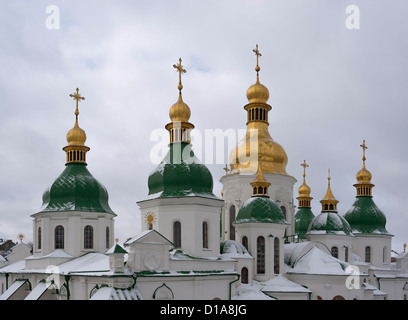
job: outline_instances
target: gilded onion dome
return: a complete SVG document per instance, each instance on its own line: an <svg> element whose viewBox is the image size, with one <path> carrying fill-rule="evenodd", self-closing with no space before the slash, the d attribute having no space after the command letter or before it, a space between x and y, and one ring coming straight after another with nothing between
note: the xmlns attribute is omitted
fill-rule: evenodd
<svg viewBox="0 0 408 320"><path fill-rule="evenodd" d="M89 151L89 147L85 146L86 136L85 131L78 126L78 102L85 99L79 93L78 87L75 93L70 95L76 102L76 107L75 114L76 118L74 127L68 132L67 137L68 145L62 149L67 153L66 168L47 190L43 194L43 203L40 212L62 212L73 211L90 212L107 213L116 216L110 207L108 201L108 193L105 187L93 177L87 168L86 160L85 156L87 151Z"/></svg>
<svg viewBox="0 0 408 320"><path fill-rule="evenodd" d="M86 134L83 129L79 127L78 122L78 117L79 113L78 106L79 101L86 99L80 95L78 87L76 88L76 92L70 95L76 102L76 107L75 114L76 118L75 123L73 128L68 132L66 137L68 145L62 149L67 153L66 159L66 163L86 163L86 153L91 149L85 145L86 138Z"/></svg>
<svg viewBox="0 0 408 320"><path fill-rule="evenodd" d="M365 168L365 151L367 147L363 139L363 144L359 146L363 148L363 167L356 175L357 182L354 186L357 192L355 201L350 209L345 213L344 217L349 223L354 233L371 234L379 234L390 235L386 228L386 217L382 211L377 206L373 200L372 193L372 189L374 186L371 182L372 174Z"/></svg>
<svg viewBox="0 0 408 320"><path fill-rule="evenodd" d="M288 160L286 153L280 144L274 141L270 135L268 129L269 124L268 119L268 112L273 108L266 102L269 98L269 91L259 80L259 74L260 68L258 64L258 59L261 54L258 49L258 44L254 50L257 60L257 64L255 68L257 75L256 81L247 91L248 104L244 108L247 112L247 131L245 136L235 148L231 152L229 156L229 161L231 169L231 173L253 173L257 171L256 160L251 162L255 156L257 160L259 154L262 158L261 163L262 169L264 173L271 173L286 174L286 167Z"/></svg>
<svg viewBox="0 0 408 320"><path fill-rule="evenodd" d="M190 132L195 126L188 122L191 114L188 105L183 101L181 91L183 87L181 81L181 74L186 72L181 63L181 57L178 64L173 66L179 72L179 83L178 87L179 93L178 101L170 108L169 114L171 121L166 127L170 134L170 140L169 149L163 160L150 174L148 180L149 195L157 197L175 197L198 196L213 198L217 198L213 193L213 178L208 168L203 164L199 160L194 154L190 140Z"/></svg>
<svg viewBox="0 0 408 320"><path fill-rule="evenodd" d="M299 208L295 215L295 232L301 240L306 238L306 233L311 222L315 217L311 209L311 200L314 199L310 196L311 192L311 188L307 185L305 180L306 174L306 168L309 167L304 159L304 161L301 165L303 168L303 181L302 185L298 189L299 196L297 197L298 201L298 206Z"/></svg>

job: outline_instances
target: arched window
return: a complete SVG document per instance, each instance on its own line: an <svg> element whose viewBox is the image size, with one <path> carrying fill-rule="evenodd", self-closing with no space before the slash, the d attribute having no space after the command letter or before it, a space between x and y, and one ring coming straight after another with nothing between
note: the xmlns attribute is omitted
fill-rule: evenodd
<svg viewBox="0 0 408 320"><path fill-rule="evenodd" d="M333 246L331 249L331 253L333 257L338 258L338 248L337 246Z"/></svg>
<svg viewBox="0 0 408 320"><path fill-rule="evenodd" d="M258 188L258 194L263 194L263 189L260 185Z"/></svg>
<svg viewBox="0 0 408 320"><path fill-rule="evenodd" d="M330 204L330 208L329 206L330 210L334 210L334 208L333 204Z"/></svg>
<svg viewBox="0 0 408 320"><path fill-rule="evenodd" d="M281 206L280 208L282 211L285 219L285 221L287 217L286 216L286 207L285 206Z"/></svg>
<svg viewBox="0 0 408 320"><path fill-rule="evenodd" d="M175 248L181 248L181 225L180 221L175 221L173 225L173 241Z"/></svg>
<svg viewBox="0 0 408 320"><path fill-rule="evenodd" d="M388 253L387 247L383 247L383 263L386 263L387 261L387 251Z"/></svg>
<svg viewBox="0 0 408 320"><path fill-rule="evenodd" d="M279 238L275 237L274 240L274 272L275 274L279 274L280 272L280 243Z"/></svg>
<svg viewBox="0 0 408 320"><path fill-rule="evenodd" d="M60 225L58 225L55 229L54 244L55 242L55 249L64 249L64 227Z"/></svg>
<svg viewBox="0 0 408 320"><path fill-rule="evenodd" d="M235 220L235 207L233 204L230 208L229 215L229 222L230 240L235 240L235 228L233 224L233 223Z"/></svg>
<svg viewBox="0 0 408 320"><path fill-rule="evenodd" d="M366 246L365 249L365 262L371 262L371 248L370 246Z"/></svg>
<svg viewBox="0 0 408 320"><path fill-rule="evenodd" d="M89 225L87 225L84 229L84 249L93 249L93 227Z"/></svg>
<svg viewBox="0 0 408 320"><path fill-rule="evenodd" d="M257 239L257 273L260 274L264 274L265 272L265 239L263 236L259 236Z"/></svg>
<svg viewBox="0 0 408 320"><path fill-rule="evenodd" d="M248 284L248 269L245 267L244 266L241 270L241 283L246 284Z"/></svg>
<svg viewBox="0 0 408 320"><path fill-rule="evenodd" d="M348 256L349 252L348 247L345 247L345 261L348 262Z"/></svg>
<svg viewBox="0 0 408 320"><path fill-rule="evenodd" d="M37 249L40 250L41 250L41 244L42 240L41 227L38 227L37 234Z"/></svg>
<svg viewBox="0 0 408 320"><path fill-rule="evenodd" d="M328 210L328 204L325 204L324 206L324 210Z"/></svg>
<svg viewBox="0 0 408 320"><path fill-rule="evenodd" d="M208 250L208 224L207 222L203 222L202 227L202 242L203 248L207 248Z"/></svg>
<svg viewBox="0 0 408 320"><path fill-rule="evenodd" d="M242 244L248 251L248 238L245 236L243 236L242 240Z"/></svg>
<svg viewBox="0 0 408 320"><path fill-rule="evenodd" d="M106 227L106 247L107 249L110 248L110 231L109 227Z"/></svg>

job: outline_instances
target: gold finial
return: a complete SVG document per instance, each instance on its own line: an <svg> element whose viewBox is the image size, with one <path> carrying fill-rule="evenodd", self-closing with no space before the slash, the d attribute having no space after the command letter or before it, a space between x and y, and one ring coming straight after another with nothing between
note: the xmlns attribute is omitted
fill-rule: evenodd
<svg viewBox="0 0 408 320"><path fill-rule="evenodd" d="M303 182L305 183L306 172L306 168L310 166L308 165L307 164L305 159L304 162L301 164L300 165L304 168L303 175Z"/></svg>
<svg viewBox="0 0 408 320"><path fill-rule="evenodd" d="M78 119L79 112L78 107L78 102L81 100L85 100L85 98L81 96L79 92L79 88L76 88L76 93L70 94L69 96L73 98L75 101L76 99L76 109L75 111L76 119Z"/></svg>
<svg viewBox="0 0 408 320"><path fill-rule="evenodd" d="M256 58L257 64L255 68L255 71L257 72L257 76L259 71L260 71L259 62L259 56L263 56L262 55L259 51L258 46L258 44L256 44L256 49L253 49L253 51L256 55Z"/></svg>
<svg viewBox="0 0 408 320"><path fill-rule="evenodd" d="M406 252L406 249L407 245L408 244L404 243L403 248L404 248L404 252Z"/></svg>
<svg viewBox="0 0 408 320"><path fill-rule="evenodd" d="M181 64L182 60L183 59L179 58L179 61L177 65L175 64L172 66L178 71L179 75L179 84L178 86L179 92L181 95L181 91L183 88L181 80L181 75L182 73L186 73L186 71Z"/></svg>
<svg viewBox="0 0 408 320"><path fill-rule="evenodd" d="M360 145L361 148L362 146L363 152L363 156L362 161L363 159L363 163L365 166L365 161L366 159L365 154L365 150L368 149L368 148L365 143L365 140L363 140L363 144Z"/></svg>
<svg viewBox="0 0 408 320"><path fill-rule="evenodd" d="M228 170L228 166L227 163L223 169L224 170L226 175L228 174L229 168Z"/></svg>
<svg viewBox="0 0 408 320"><path fill-rule="evenodd" d="M22 244L23 237L24 239L24 234L20 233L19 232L18 237L19 239Z"/></svg>
<svg viewBox="0 0 408 320"><path fill-rule="evenodd" d="M118 240L120 239L116 238L115 239L116 244L120 241Z"/></svg>

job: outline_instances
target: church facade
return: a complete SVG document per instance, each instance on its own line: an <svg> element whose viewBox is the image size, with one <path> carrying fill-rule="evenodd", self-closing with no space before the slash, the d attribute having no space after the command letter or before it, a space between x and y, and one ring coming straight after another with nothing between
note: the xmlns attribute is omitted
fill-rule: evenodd
<svg viewBox="0 0 408 320"><path fill-rule="evenodd" d="M321 201L322 209L317 216L311 211L311 189L306 183L306 160L303 164L303 182L298 191L298 206L294 202L294 186L297 180L286 172L288 157L283 147L271 138L268 130L271 107L268 103L269 91L260 81L259 51L256 45L256 81L247 91L248 104L243 107L246 112L247 133L241 142L231 151L226 174L220 178L223 188L221 198L213 194L213 178L207 167L195 156L191 140L191 131L195 126L189 122L191 109L183 100L181 75L186 72L180 60L173 66L179 74L178 99L170 108L170 121L165 127L169 133L169 149L162 161L150 174L148 180L149 193L145 199L137 202L141 215L141 233L130 238L121 245L114 238L114 221L117 214L110 208L107 189L92 176L87 167L86 155L90 148L85 145L86 133L78 125L79 105L84 99L77 89L71 96L76 102L74 127L67 133L66 162L64 171L43 194L43 207L33 215L33 252L18 261L4 262L0 268L0 300L113 300L192 299L196 300L285 299L299 300L334 299L359 300L408 299L408 253L402 252L391 262L391 247L392 235L386 230L386 217L373 201L371 174L365 167L367 145L363 141L363 166L356 176L356 201L344 215L338 213L336 199L331 189L331 179L329 173L327 192Z"/></svg>

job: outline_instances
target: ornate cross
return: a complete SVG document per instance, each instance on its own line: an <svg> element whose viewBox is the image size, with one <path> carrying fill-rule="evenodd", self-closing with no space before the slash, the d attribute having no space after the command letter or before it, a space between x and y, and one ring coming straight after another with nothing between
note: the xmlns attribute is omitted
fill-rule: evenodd
<svg viewBox="0 0 408 320"><path fill-rule="evenodd" d="M172 66L178 71L179 75L179 83L178 88L181 94L181 91L183 87L181 81L181 75L182 73L186 73L186 71L181 64L182 60L183 59L179 58L179 61L177 65L175 64Z"/></svg>
<svg viewBox="0 0 408 320"><path fill-rule="evenodd" d="M258 61L259 56L263 56L262 55L259 51L258 48L258 44L256 44L256 49L253 49L253 51L256 55L257 63L255 70L258 72L260 69Z"/></svg>
<svg viewBox="0 0 408 320"><path fill-rule="evenodd" d="M308 164L307 166L305 159L304 162L301 164L300 164L304 169L303 175L304 179L306 175L305 172L306 168L310 166Z"/></svg>
<svg viewBox="0 0 408 320"><path fill-rule="evenodd" d="M78 102L81 100L85 100L85 98L80 95L79 90L80 89L76 88L76 93L70 94L70 98L71 96L75 101L76 99L76 108L75 113L77 119L78 117L79 112L78 109Z"/></svg>
<svg viewBox="0 0 408 320"><path fill-rule="evenodd" d="M363 159L362 157L363 163L366 159L365 154L365 150L368 149L365 143L365 140L363 140L363 144L360 145L361 148L362 146L363 152Z"/></svg>

